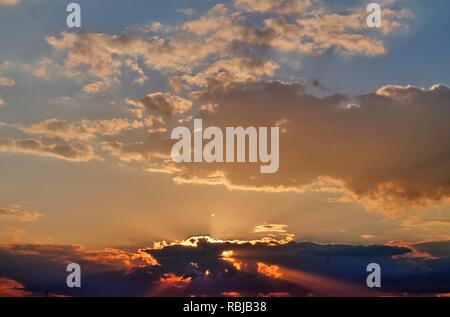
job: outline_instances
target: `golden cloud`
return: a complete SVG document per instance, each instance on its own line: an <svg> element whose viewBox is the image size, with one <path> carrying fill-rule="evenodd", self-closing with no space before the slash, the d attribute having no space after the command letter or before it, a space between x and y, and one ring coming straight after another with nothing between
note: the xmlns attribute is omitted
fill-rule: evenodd
<svg viewBox="0 0 450 317"><path fill-rule="evenodd" d="M279 1L263 0L235 0L235 5L240 9L250 12L269 13L274 12L287 15L292 15L305 13L311 6L313 2L312 0L283 0Z"/></svg>
<svg viewBox="0 0 450 317"><path fill-rule="evenodd" d="M8 5L12 6L17 4L21 1L19 0L0 0L0 5L5 5L10 6Z"/></svg>
<svg viewBox="0 0 450 317"><path fill-rule="evenodd" d="M15 81L14 80L4 76L0 75L0 87L11 87L15 85Z"/></svg>
<svg viewBox="0 0 450 317"><path fill-rule="evenodd" d="M259 0L236 0L234 5L217 4L200 18L192 19L183 24L164 28L163 33L161 23L154 22L138 35L111 35L96 33L62 33L60 37L50 36L46 40L62 58L66 75L90 81L84 88L87 93L96 93L105 89L105 84L120 80L124 70L134 73L137 77L134 82L141 84L148 80L146 67L172 75L185 76L185 80L204 86L205 77L223 77L230 76L240 82L272 74L277 65L269 61L260 64L246 60L241 51L252 45L254 50L260 50L261 46L283 52L295 52L311 55L322 54L332 49L351 55L356 54L372 56L385 54L386 50L381 35L390 33L403 26L403 21L412 17L408 10L383 9L384 25L382 32L369 34L366 23L366 11L357 8L335 12L326 7L309 0L285 0L281 1ZM145 36L156 31L157 35ZM210 63L211 67L205 67L205 63Z"/></svg>
<svg viewBox="0 0 450 317"><path fill-rule="evenodd" d="M0 152L17 153L30 154L47 157L51 157L76 162L87 162L98 158L92 146L84 143L64 144L51 144L47 145L36 139L20 139L4 138L0 140Z"/></svg>
<svg viewBox="0 0 450 317"><path fill-rule="evenodd" d="M130 121L125 119L117 118L101 120L93 120L83 119L78 122L68 122L54 118L50 118L46 120L29 126L19 125L12 125L28 135L38 135L53 138L58 138L66 141L75 140L86 141L94 138L97 136L114 136L126 131L137 129L144 127L144 123L136 120Z"/></svg>
<svg viewBox="0 0 450 317"><path fill-rule="evenodd" d="M202 118L205 125L223 128L227 126L274 126L282 121L283 131L280 142L280 170L274 175L259 174L257 164L245 163L239 164L219 163L177 164L175 170L172 163L167 165L177 184L223 185L232 190L246 190L276 192L304 192L310 190L341 191L346 199L356 200L371 209L382 210L393 217L408 209L422 207L447 202L450 192L448 177L449 173L447 161L448 147L447 137L450 133L448 120L450 89L444 85L436 85L428 89L413 87L385 86L370 94L359 96L356 101L358 106L347 107L348 97L341 95L320 97L306 93L303 85L273 82L259 84L252 87L237 87L224 90L218 89L199 92L194 95L195 104L216 104L214 111L200 110L196 116ZM122 144L116 155L126 157L126 152L145 153L158 153L163 160L151 162L162 169L166 166L172 142L162 133L157 136L151 136L146 143L131 145ZM144 163L148 155L140 155Z"/></svg>
<svg viewBox="0 0 450 317"><path fill-rule="evenodd" d="M182 114L190 110L193 104L190 100L168 93L159 92L148 94L144 99L139 100L130 99L126 102L134 108L133 112L139 117L143 116L146 110L152 113L157 116L170 117L177 115Z"/></svg>
<svg viewBox="0 0 450 317"><path fill-rule="evenodd" d="M27 291L25 287L22 283L15 281L15 280L4 277L0 277L0 297L24 297L31 296L32 292Z"/></svg>
<svg viewBox="0 0 450 317"><path fill-rule="evenodd" d="M23 209L19 206L14 206L12 207L8 207L0 208L0 220L4 219L9 220L15 220L25 222L29 222L34 221L44 216L40 213L35 211L28 211Z"/></svg>

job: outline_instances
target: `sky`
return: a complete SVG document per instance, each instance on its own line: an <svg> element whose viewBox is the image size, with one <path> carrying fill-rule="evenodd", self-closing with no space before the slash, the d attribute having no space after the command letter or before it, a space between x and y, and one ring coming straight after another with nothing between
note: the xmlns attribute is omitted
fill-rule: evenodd
<svg viewBox="0 0 450 317"><path fill-rule="evenodd" d="M382 28L367 28L366 1L279 0L181 1L80 1L82 28L67 28L66 0L0 0L0 259L0 295L37 296L46 288L56 295L111 296L234 295L313 295L450 294L449 267L450 247L449 162L450 60L449 21L450 3L444 0L422 1L391 0L378 1L382 8ZM259 164L215 163L175 164L170 157L170 131L177 126L192 127L193 118L201 118L206 126L276 126L280 128L280 170L274 174L259 174ZM63 283L67 261L83 262L90 284L80 290L68 290ZM380 261L387 271L385 288L370 293L365 286L365 264ZM113 290L100 287L118 281L124 284ZM423 287L410 288L411 278Z"/></svg>

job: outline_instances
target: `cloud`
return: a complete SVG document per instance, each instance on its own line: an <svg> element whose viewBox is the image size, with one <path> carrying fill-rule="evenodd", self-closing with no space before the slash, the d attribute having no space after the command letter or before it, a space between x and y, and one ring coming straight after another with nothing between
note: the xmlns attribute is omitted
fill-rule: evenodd
<svg viewBox="0 0 450 317"><path fill-rule="evenodd" d="M182 289L183 288L192 281L192 278L190 277L177 276L176 274L170 273L168 274L164 274L160 279L160 283L164 286L168 285L172 287L180 288Z"/></svg>
<svg viewBox="0 0 450 317"><path fill-rule="evenodd" d="M262 61L246 58L231 58L219 61L193 76L185 75L181 77L187 84L192 86L207 87L222 86L227 87L233 84L241 84L254 82L264 77L271 77L279 66L271 61Z"/></svg>
<svg viewBox="0 0 450 317"><path fill-rule="evenodd" d="M449 112L450 88L444 85L435 85L428 89L415 87L385 86L372 93L355 97L358 107L345 107L351 98L344 95L318 96L307 93L307 87L299 83L266 82L247 86L199 91L194 96L194 103L200 105L215 105L214 111L205 111L203 107L193 116L202 118L205 126L216 126L223 129L228 126L256 127L282 125L280 144L280 168L276 175L259 175L257 164L229 164L225 163L203 164L177 164L179 171L174 173L174 181L178 184L224 185L231 190L248 190L274 192L303 192L313 188L344 193L344 198L358 201L370 209L380 210L391 216L397 216L409 209L427 207L448 201L450 190L447 177L449 173L447 159L449 151L447 137L450 133ZM161 157L169 157L172 142L168 135L160 134L157 141L151 137L152 152L167 153Z"/></svg>
<svg viewBox="0 0 450 317"><path fill-rule="evenodd" d="M157 262L149 254L139 251L132 253L110 248L102 250L89 250L79 245L60 245L35 244L31 245L0 245L0 257L3 261L0 265L0 275L6 274L8 278L23 282L29 291L43 296L46 290L52 294L69 295L80 295L97 296L103 294L107 296L116 296L127 293L131 296L140 294L142 295L148 284L152 282L152 275L146 276L145 271L158 266ZM66 286L66 266L70 263L79 263L83 270L83 289L86 288L87 292L80 290L82 292L71 292ZM34 274L40 271L44 274ZM12 262L5 262L8 258Z"/></svg>
<svg viewBox="0 0 450 317"><path fill-rule="evenodd" d="M286 233L287 225L279 224L270 224L264 223L266 224L256 226L254 229L253 233Z"/></svg>
<svg viewBox="0 0 450 317"><path fill-rule="evenodd" d="M324 5L308 0L286 0L280 1L258 0L236 0L234 5L217 4L199 18L189 17L188 21L180 25L164 26L157 22L143 28L131 29L130 34L120 35L112 35L97 33L62 33L59 37L51 36L46 39L56 53L57 59L61 58L66 75L89 82L84 88L89 93L96 93L105 89L105 83L112 83L120 80L124 72L132 73L136 76L135 83L142 84L148 80L148 69L156 70L171 76L184 76L197 84L204 83L206 75L223 77L231 75L240 82L256 77L271 75L276 68L276 62L260 62L254 53L267 56L273 56L272 52L295 52L304 55L320 55L332 50L349 55L362 55L371 56L384 55L387 50L383 42L383 36L401 28L412 15L408 10L396 10L387 6L383 11L383 28L381 32L369 32L366 23L366 11L359 8L352 8L345 10L334 10ZM41 76L47 72L41 67L37 75ZM264 69L262 75L258 74L257 69Z"/></svg>
<svg viewBox="0 0 450 317"><path fill-rule="evenodd" d="M1 75L0 76L0 87L11 87L15 85L15 81L7 77L5 77Z"/></svg>
<svg viewBox="0 0 450 317"><path fill-rule="evenodd" d="M20 228L14 227L8 227L4 232L3 234L5 238L4 242L15 243L19 243L23 242L27 235L27 234L26 230Z"/></svg>
<svg viewBox="0 0 450 317"><path fill-rule="evenodd" d="M409 219L405 220L402 224L402 226L409 229L413 228L422 227L446 226L450 226L450 219L440 219L436 218L434 219L417 219L419 220L413 219Z"/></svg>
<svg viewBox="0 0 450 317"><path fill-rule="evenodd" d="M224 121L238 121L234 125L253 126L261 126L270 125L283 118L288 118L287 133L282 136L281 163L291 181L281 182L284 172L281 170L273 186L282 185L290 187L308 183L320 176L327 176L343 181L345 186L360 198L369 198L387 207L391 203L403 204L442 200L449 196L449 188L445 177L449 172L446 168L445 157L449 150L444 136L449 134L448 114L450 110L447 105L450 98L450 89L443 85L425 89L415 88L390 90L390 95L371 94L359 97L360 109L340 110L341 96L320 98L305 94L299 94L294 85L267 84L256 90L239 90L206 98L208 102L216 102L221 105L216 112L208 114L212 125L222 125ZM239 108L241 113L240 120L232 120L229 115ZM251 113L255 113L257 107L260 115L250 120ZM411 138L417 140L413 145L408 142ZM277 104L277 112L273 113L272 108ZM255 97L260 91L264 91L261 97ZM378 126L379 122L383 122L383 130ZM249 181L240 185L253 185ZM296 144L295 152L290 144ZM298 150L303 153L299 157ZM270 184L262 181L265 186Z"/></svg>
<svg viewBox="0 0 450 317"><path fill-rule="evenodd" d="M149 254L140 252L132 253L115 249L93 250L88 250L78 245L5 245L0 248L1 260L8 258L13 261L9 263L3 262L0 272L12 271L17 280L26 280L27 289L33 289L37 293L43 294L45 290L61 294L72 295L65 285L65 268L68 263L79 263L83 269L83 286L90 290L86 294L93 296L97 294L107 294L111 296L125 292L132 292L134 279L134 290L138 291L149 281L143 280L135 280L145 277L144 273L139 277L139 272L159 265ZM43 276L34 274L35 270L45 272ZM122 283L128 284L126 289Z"/></svg>
<svg viewBox="0 0 450 317"><path fill-rule="evenodd" d="M157 242L151 247L140 249L135 253L116 249L90 250L78 245L1 245L0 250L0 275L21 285L20 289L33 294L43 294L44 290L67 296L225 296L229 295L256 296L273 296L277 294L285 296L328 296L345 295L349 296L404 295L431 295L448 293L450 289L449 270L449 242L431 242L425 248L440 250L439 256L433 259L406 256L414 251L406 246L384 245L358 246L354 245L320 244L306 242L253 240L221 240L206 236L200 236L181 241ZM383 289L370 291L366 286L366 265L373 262L379 263L383 269ZM64 283L66 277L65 266L71 262L79 263L83 271L83 287L79 289L68 289Z"/></svg>
<svg viewBox="0 0 450 317"><path fill-rule="evenodd" d="M0 98L0 107L2 107L6 105L6 104L5 100L1 97Z"/></svg>
<svg viewBox="0 0 450 317"><path fill-rule="evenodd" d="M384 55L386 52L386 48L381 39L367 33L366 17L367 13L363 10L349 10L344 13L338 13L322 9L312 11L306 16L300 18L293 22L282 17L272 17L264 20L265 28L265 35L257 40L260 41L264 39L266 44L278 49L283 52L297 51L309 55L321 55L332 49L336 50L347 55L364 55L371 56ZM402 21L411 17L409 10L396 11L389 9L383 9L383 15L385 23L382 31L387 35L402 26Z"/></svg>
<svg viewBox="0 0 450 317"><path fill-rule="evenodd" d="M274 12L282 14L287 15L301 14L306 12L306 10L310 8L313 2L314 1L308 0L283 0L279 1L263 0L235 0L235 5L240 9L250 12L269 13Z"/></svg>
<svg viewBox="0 0 450 317"><path fill-rule="evenodd" d="M83 92L84 92L91 95L100 93L106 90L110 87L111 87L111 83L106 81L97 81L88 84L83 87Z"/></svg>
<svg viewBox="0 0 450 317"><path fill-rule="evenodd" d="M78 122L69 122L55 118L51 118L46 120L29 126L19 125L15 124L14 127L27 134L32 135L37 135L54 138L58 138L67 141L74 140L87 141L99 136L115 136L127 131L138 129L144 127L144 123L136 120L130 121L125 119L117 118L101 120L93 120L83 119Z"/></svg>
<svg viewBox="0 0 450 317"><path fill-rule="evenodd" d="M180 8L182 9L177 9L177 12L179 12L184 14L188 16L191 16L195 14L196 12L197 11L191 8Z"/></svg>
<svg viewBox="0 0 450 317"><path fill-rule="evenodd" d="M272 10L274 6L285 6L290 3L298 2L306 5L309 1L246 1L244 2L261 4L260 9L267 9L268 16L259 20L263 27L249 23L245 25L235 21L232 26L219 30L214 36L228 42L239 42L254 45L263 45L282 52L297 52L309 55L321 55L332 49L347 55L362 55L371 56L384 55L386 51L382 38L368 32L366 21L367 13L361 9L349 9L338 11L332 11L325 6L321 7L298 5L299 11L286 9L285 13L295 14L289 18L282 15L273 14ZM384 35L392 33L405 25L404 21L412 17L411 12L406 9L397 11L386 7L383 11L384 25L382 31Z"/></svg>
<svg viewBox="0 0 450 317"><path fill-rule="evenodd" d="M169 93L161 92L157 92L155 93L150 93L144 98L140 100L131 99L127 100L127 103L135 108L135 112L138 116L142 117L144 112L147 111L157 116L162 116L166 118L175 116L186 112L191 109L193 103L189 100Z"/></svg>
<svg viewBox="0 0 450 317"><path fill-rule="evenodd" d="M401 290L414 293L430 292L435 286L438 292L446 292L449 286L448 278L436 285L437 276L443 277L448 270L445 266L448 261L448 253L436 262L418 258L412 263L400 256L413 252L407 248L392 246L366 246L334 245L294 242L274 244L226 241L204 237L199 239L195 238L157 248L152 248L147 251L160 260L161 268L165 268L177 276L193 279L185 288L185 294L202 294L219 296L224 293L233 292L246 295L265 294L273 292L295 295L322 295L329 296L333 294L374 295L378 293L367 291L365 284L365 267L372 261L379 263L390 273L383 280L383 291L400 294ZM413 290L408 281L419 279L426 280L421 275L427 268L433 271L433 280ZM404 273L407 267L411 268L408 273ZM215 262L217 257L224 262ZM187 242L194 240L193 245Z"/></svg>
<svg viewBox="0 0 450 317"><path fill-rule="evenodd" d="M441 258L448 257L450 253L450 245L448 242L444 241L429 241L427 242L411 243L408 245L412 248L421 252L425 252L431 255L431 257L437 258Z"/></svg>
<svg viewBox="0 0 450 317"><path fill-rule="evenodd" d="M270 265L266 264L263 262L257 262L257 271L262 274L269 277L276 279L280 278L283 275L280 270L279 266L275 265Z"/></svg>
<svg viewBox="0 0 450 317"><path fill-rule="evenodd" d="M168 171L178 171L171 162L170 155L170 145L167 141L166 135L167 131L166 129L162 131L152 131L146 141L140 142L125 143L116 141L106 141L101 144L103 150L108 152L120 160L126 162L140 162L146 164L144 168L152 169L159 172ZM151 161L157 164L156 165L152 165ZM161 162L164 162L163 166L161 166Z"/></svg>
<svg viewBox="0 0 450 317"><path fill-rule="evenodd" d="M431 260L438 260L444 258L448 258L450 254L450 245L447 239L441 240L434 240L418 242L415 243L403 241L392 241L387 244L393 246L403 247L412 250L412 252L401 255L400 257L403 257L407 259L411 258L415 258Z"/></svg>
<svg viewBox="0 0 450 317"><path fill-rule="evenodd" d="M115 81L119 80L123 69L127 69L138 74L138 79L145 80L143 68L135 61L141 57L145 65L158 70L189 71L195 64L218 51L220 47L209 45L205 45L189 39L167 39L155 37L149 39L133 36L122 36L91 33L63 33L60 38L48 37L47 41L55 50L64 54L64 66L69 76L83 78L83 69L92 76L104 80Z"/></svg>
<svg viewBox="0 0 450 317"><path fill-rule="evenodd" d="M46 157L50 157L75 162L87 162L98 158L95 153L93 147L89 145L81 143L67 144L51 144L47 145L36 139L20 139L4 138L0 140L0 152L15 153L31 154Z"/></svg>
<svg viewBox="0 0 450 317"><path fill-rule="evenodd" d="M204 16L198 19L187 22L183 27L186 31L194 33L197 35L203 36L209 33L217 31L222 28L227 27L232 25L232 19L229 14L229 10L223 4L219 4L214 7Z"/></svg>
<svg viewBox="0 0 450 317"><path fill-rule="evenodd" d="M304 52L312 54L321 54L334 47L346 53L352 54L371 55L383 55L387 52L381 41L358 33L358 31L366 28L365 20L366 14L362 12L355 12L347 15L341 15L333 13L319 14L310 18L301 19L297 21L299 29L301 29L304 37L308 38L308 42L300 44L299 49ZM278 29L286 26L282 25L277 25Z"/></svg>
<svg viewBox="0 0 450 317"><path fill-rule="evenodd" d="M8 207L0 208L0 220L15 220L25 222L29 222L34 221L42 217L43 216L42 214L35 211L28 211L23 209L19 206L15 206L13 207Z"/></svg>
<svg viewBox="0 0 450 317"><path fill-rule="evenodd" d="M177 171L177 169L173 169L173 165L169 162L170 156L168 153L168 143L156 137L152 138L147 142L123 143L115 141L103 142L102 145L103 150L108 151L112 155L116 157L121 161L129 162L133 161L149 163L154 160L158 162L164 161L164 166L155 166L161 171L165 169Z"/></svg>

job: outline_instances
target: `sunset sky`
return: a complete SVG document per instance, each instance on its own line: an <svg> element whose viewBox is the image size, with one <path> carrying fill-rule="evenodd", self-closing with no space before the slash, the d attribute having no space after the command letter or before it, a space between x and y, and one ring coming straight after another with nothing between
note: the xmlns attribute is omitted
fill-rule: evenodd
<svg viewBox="0 0 450 317"><path fill-rule="evenodd" d="M279 0L168 1L78 1L82 10L82 29L66 28L66 1L46 0L0 0L0 294L32 295L49 288L56 294L83 295L265 295L272 293L291 295L332 295L365 294L365 266L376 258L387 266L390 281L385 292L450 293L450 119L450 18L450 3L445 0L422 1L382 0L382 29L366 27L366 1ZM259 174L259 164L219 163L174 164L170 157L170 131L177 126L192 127L193 118L202 118L205 126L278 126L280 130L280 170L274 174ZM93 281L88 288L73 294L64 289L65 262L83 261ZM420 289L405 289L396 274L405 271L423 277L420 272L433 272ZM104 293L98 272L117 274L123 288ZM324 263L316 263L315 251L343 269L342 281L327 280L337 274ZM241 280L223 278L222 270L245 274ZM122 273L131 270L141 285L132 285ZM31 272L34 266L48 271L41 276ZM221 276L209 285L204 279ZM241 287L250 279L251 289Z"/></svg>

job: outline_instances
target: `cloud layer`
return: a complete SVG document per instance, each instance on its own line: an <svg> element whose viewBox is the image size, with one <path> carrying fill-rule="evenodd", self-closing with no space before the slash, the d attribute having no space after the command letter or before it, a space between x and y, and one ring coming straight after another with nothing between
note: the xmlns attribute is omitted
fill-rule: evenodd
<svg viewBox="0 0 450 317"><path fill-rule="evenodd" d="M25 222L29 222L34 221L44 216L40 213L35 211L28 211L23 209L19 206L12 206L14 207L10 207L0 208L0 220L15 220Z"/></svg>
<svg viewBox="0 0 450 317"><path fill-rule="evenodd" d="M8 137L9 138L0 139L0 152L17 153L29 154L60 159L75 162L84 162L93 160L97 158L91 145L82 143L66 144L43 144L40 140L32 139L13 139Z"/></svg>
<svg viewBox="0 0 450 317"><path fill-rule="evenodd" d="M279 126L281 131L280 162L279 172L274 175L259 175L256 164L205 163L191 164L179 164L174 171L172 163L166 161L172 141L168 140L169 136L163 133L152 135L147 142L131 145L122 144L114 153L119 159L126 160L131 155L141 153L139 160L144 163L159 165L161 170L168 168L178 184L189 183L211 185L223 185L232 190L236 189L275 192L289 191L302 192L316 184L318 189L329 190L333 188L346 194L343 198L356 200L372 208L378 208L393 216L409 208L428 206L447 201L450 193L448 179L450 172L448 164L449 149L447 139L450 132L449 115L450 88L445 85L436 85L428 89L409 86L385 86L370 94L353 97L342 95L320 96L308 93L308 86L300 83L260 82L252 85L235 85L231 87L199 91L192 96L196 112L183 116L188 120L182 124L191 127L190 118L194 116L202 118L205 126L216 126L223 129L228 126ZM167 103L165 110L160 107L147 107L148 115L175 114ZM149 149L165 160L149 160L147 153ZM170 127L178 117L162 126Z"/></svg>
<svg viewBox="0 0 450 317"><path fill-rule="evenodd" d="M42 296L46 290L51 294L69 296L258 296L326 296L419 295L436 295L450 292L448 242L438 242L422 243L411 246L407 244L384 246L321 245L313 243L261 239L253 240L219 240L204 236L171 243L164 242L156 243L153 247L142 249L135 254L114 249L96 251L88 250L80 246L44 245L1 246L0 251L0 294L4 296ZM65 285L65 266L73 261L82 266L82 288L69 290ZM366 286L367 265L373 262L379 263L383 269L382 281L383 289L369 290ZM427 256L415 256L417 248L426 252Z"/></svg>

